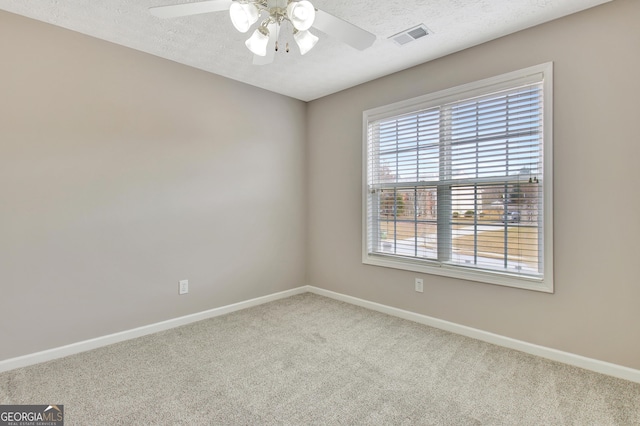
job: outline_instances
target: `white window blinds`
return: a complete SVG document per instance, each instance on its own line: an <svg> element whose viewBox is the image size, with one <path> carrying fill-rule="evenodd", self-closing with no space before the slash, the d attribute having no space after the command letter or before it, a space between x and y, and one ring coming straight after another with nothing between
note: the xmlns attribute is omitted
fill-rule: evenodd
<svg viewBox="0 0 640 426"><path fill-rule="evenodd" d="M453 96L404 109L401 114L388 113L366 122L366 160L365 233L366 257L389 259L440 268L450 268L541 281L545 272L544 163L544 75L540 73L480 94Z"/></svg>

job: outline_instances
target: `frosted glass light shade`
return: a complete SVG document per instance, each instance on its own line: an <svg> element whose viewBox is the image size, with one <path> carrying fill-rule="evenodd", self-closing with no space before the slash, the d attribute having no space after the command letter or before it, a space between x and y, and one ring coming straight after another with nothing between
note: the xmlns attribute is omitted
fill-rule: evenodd
<svg viewBox="0 0 640 426"><path fill-rule="evenodd" d="M305 54L313 48L317 42L318 42L319 38L308 31L297 31L294 35L294 39L299 47L301 55Z"/></svg>
<svg viewBox="0 0 640 426"><path fill-rule="evenodd" d="M315 19L315 8L309 1L305 0L295 1L288 4L287 9L287 16L295 28L300 31L304 31L309 29L312 26Z"/></svg>
<svg viewBox="0 0 640 426"><path fill-rule="evenodd" d="M256 55L261 56L266 56L266 52L267 46L269 39L269 32L267 28L261 26L255 30L253 34L245 43L248 49Z"/></svg>
<svg viewBox="0 0 640 426"><path fill-rule="evenodd" d="M229 11L232 23L237 30L242 33L246 33L249 29L259 18L259 10L253 3L241 3L234 1L231 5Z"/></svg>

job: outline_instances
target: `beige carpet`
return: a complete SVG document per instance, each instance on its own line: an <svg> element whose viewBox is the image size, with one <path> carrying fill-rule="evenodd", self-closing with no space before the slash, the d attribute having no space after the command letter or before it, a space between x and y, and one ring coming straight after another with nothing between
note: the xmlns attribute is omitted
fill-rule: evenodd
<svg viewBox="0 0 640 426"><path fill-rule="evenodd" d="M66 425L176 425L345 424L392 425L401 424L448 425L640 425L640 385L575 368L307 293L201 322L61 359L0 374L0 404L64 404Z"/></svg>

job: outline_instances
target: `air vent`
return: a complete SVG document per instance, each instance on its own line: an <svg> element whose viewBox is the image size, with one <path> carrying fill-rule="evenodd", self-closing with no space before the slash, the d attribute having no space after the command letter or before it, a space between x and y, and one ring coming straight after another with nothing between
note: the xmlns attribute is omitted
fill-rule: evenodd
<svg viewBox="0 0 640 426"><path fill-rule="evenodd" d="M424 37L430 34L431 32L424 24L420 24L420 25L410 28L394 35L388 38L391 39L399 45L404 45L406 44Z"/></svg>

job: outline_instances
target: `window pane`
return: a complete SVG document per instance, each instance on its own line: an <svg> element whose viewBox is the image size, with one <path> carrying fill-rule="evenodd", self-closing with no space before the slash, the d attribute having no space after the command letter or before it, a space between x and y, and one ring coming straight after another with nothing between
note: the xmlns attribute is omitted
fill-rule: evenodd
<svg viewBox="0 0 640 426"><path fill-rule="evenodd" d="M374 137L377 141L379 163L372 165L379 168L378 176L373 176L373 181L382 183L399 182L413 182L434 180L438 178L439 164L439 109L431 109L382 121L376 124L373 129Z"/></svg>
<svg viewBox="0 0 640 426"><path fill-rule="evenodd" d="M508 181L503 183L468 186L457 186L452 188L452 250L451 263L470 266L500 270L537 276L540 265L538 241L539 224L538 219L538 207L542 201L538 197L539 183L524 181Z"/></svg>
<svg viewBox="0 0 640 426"><path fill-rule="evenodd" d="M540 87L534 86L483 97L473 101L464 101L451 106L451 113L445 127L450 129L452 179L485 178L518 174L524 169L538 171L541 158L541 149L542 125Z"/></svg>
<svg viewBox="0 0 640 426"><path fill-rule="evenodd" d="M380 241L379 247L381 252L402 256L434 259L437 258L437 226L436 219L437 215L436 194L435 188L425 188L414 187L410 188L400 188L393 190L380 190L380 208L378 217Z"/></svg>

